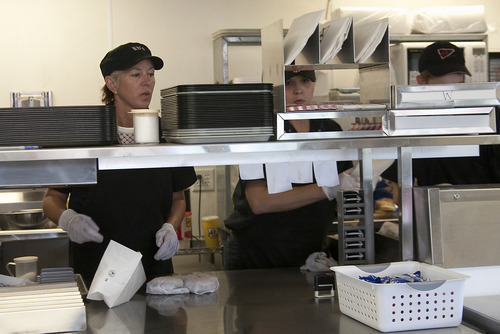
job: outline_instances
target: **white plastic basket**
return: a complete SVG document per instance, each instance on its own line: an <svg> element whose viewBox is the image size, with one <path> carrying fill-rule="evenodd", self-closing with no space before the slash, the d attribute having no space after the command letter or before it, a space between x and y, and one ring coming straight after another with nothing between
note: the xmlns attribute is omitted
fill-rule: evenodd
<svg viewBox="0 0 500 334"><path fill-rule="evenodd" d="M462 319L465 280L468 276L428 264L411 261L384 264L353 266L338 266L330 268L336 273L337 294L341 312L371 327L383 332L449 327L457 326L461 323ZM378 276L412 273L420 271L423 277L430 281L425 282L382 284L372 283L359 279L359 276L367 276L371 274Z"/></svg>

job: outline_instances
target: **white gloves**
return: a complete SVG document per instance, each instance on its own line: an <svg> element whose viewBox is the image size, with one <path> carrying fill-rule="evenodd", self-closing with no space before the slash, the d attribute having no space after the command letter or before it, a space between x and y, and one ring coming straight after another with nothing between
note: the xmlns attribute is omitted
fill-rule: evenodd
<svg viewBox="0 0 500 334"><path fill-rule="evenodd" d="M166 260L171 258L175 255L179 248L179 244L176 231L173 226L169 223L164 223L162 227L156 234L156 245L160 248L154 256L155 260Z"/></svg>
<svg viewBox="0 0 500 334"><path fill-rule="evenodd" d="M339 174L339 185L332 187L327 187L325 186L321 188L325 194L330 201L337 198L338 189L344 189L348 190L353 189L360 189L360 180L359 167L355 166Z"/></svg>
<svg viewBox="0 0 500 334"><path fill-rule="evenodd" d="M103 235L98 232L99 228L97 224L88 216L78 213L71 209L66 209L61 215L59 219L58 223L61 228L66 231L71 241L80 244L87 242L94 242L101 243L103 240Z"/></svg>
<svg viewBox="0 0 500 334"><path fill-rule="evenodd" d="M306 260L305 264L299 269L304 270L308 270L312 272L325 272L329 271L332 266L339 265L333 258L327 256L326 252L316 252L311 254L310 254Z"/></svg>

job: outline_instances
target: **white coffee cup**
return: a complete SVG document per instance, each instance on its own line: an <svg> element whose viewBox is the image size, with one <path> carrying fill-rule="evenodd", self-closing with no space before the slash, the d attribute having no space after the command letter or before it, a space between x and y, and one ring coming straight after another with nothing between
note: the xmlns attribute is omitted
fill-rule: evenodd
<svg viewBox="0 0 500 334"><path fill-rule="evenodd" d="M155 109L132 109L131 112L133 115L134 133L135 143L141 144L152 143L159 143L159 110Z"/></svg>
<svg viewBox="0 0 500 334"><path fill-rule="evenodd" d="M29 279L33 281L36 281L38 267L37 269L38 256L24 256L22 257L17 257L13 259L13 262L9 262L6 266L6 268L10 275L16 277L25 279ZM11 268L11 267L15 267L15 275Z"/></svg>

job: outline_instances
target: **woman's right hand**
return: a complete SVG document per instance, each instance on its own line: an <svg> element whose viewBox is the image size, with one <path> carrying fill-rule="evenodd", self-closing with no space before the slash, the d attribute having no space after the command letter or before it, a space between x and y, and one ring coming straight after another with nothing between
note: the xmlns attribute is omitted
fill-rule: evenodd
<svg viewBox="0 0 500 334"><path fill-rule="evenodd" d="M80 244L87 242L92 242L101 243L103 240L103 235L98 232L99 228L97 224L88 216L78 213L71 209L66 209L61 215L59 219L58 223L61 228L66 231L71 241Z"/></svg>

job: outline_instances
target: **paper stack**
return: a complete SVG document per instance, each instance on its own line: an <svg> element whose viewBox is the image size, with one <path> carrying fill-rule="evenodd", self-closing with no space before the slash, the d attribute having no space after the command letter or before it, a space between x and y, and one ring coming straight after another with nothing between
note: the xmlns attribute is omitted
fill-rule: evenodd
<svg viewBox="0 0 500 334"><path fill-rule="evenodd" d="M300 53L307 43L307 42L318 26L322 16L324 14L325 10L318 11L305 14L293 20L291 25L283 41L284 49L285 65L290 65Z"/></svg>
<svg viewBox="0 0 500 334"><path fill-rule="evenodd" d="M345 17L337 20L333 20L326 22L321 25L320 48L320 61L322 64L326 64L330 62L338 53L342 48L343 43L347 38L353 22L353 17Z"/></svg>
<svg viewBox="0 0 500 334"><path fill-rule="evenodd" d="M81 331L86 330L86 312L82 297L76 282L69 283L56 283L44 284L16 287L4 287L0 289L0 320L2 333L47 333Z"/></svg>
<svg viewBox="0 0 500 334"><path fill-rule="evenodd" d="M388 19L380 20L356 26L354 30L355 50L355 63L362 63L366 62L373 53L382 40L388 28Z"/></svg>

